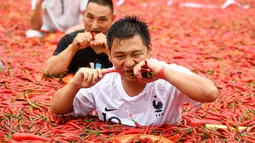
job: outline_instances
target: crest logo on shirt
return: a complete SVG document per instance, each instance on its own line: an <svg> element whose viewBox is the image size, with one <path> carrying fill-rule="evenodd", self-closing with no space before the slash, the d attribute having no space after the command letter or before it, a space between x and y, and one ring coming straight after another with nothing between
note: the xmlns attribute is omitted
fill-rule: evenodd
<svg viewBox="0 0 255 143"><path fill-rule="evenodd" d="M152 104L154 108L156 113L156 118L157 116L161 116L164 114L160 112L164 111L162 110L163 106L163 103L160 101L153 100ZM155 94L154 96L155 100L157 97Z"/></svg>

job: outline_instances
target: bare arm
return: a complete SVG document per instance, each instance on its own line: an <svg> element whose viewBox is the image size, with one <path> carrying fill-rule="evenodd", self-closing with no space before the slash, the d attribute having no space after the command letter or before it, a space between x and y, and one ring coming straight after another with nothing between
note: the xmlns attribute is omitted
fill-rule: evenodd
<svg viewBox="0 0 255 143"><path fill-rule="evenodd" d="M73 80L72 79L69 83L55 93L55 95L52 100L50 108L52 112L58 114L62 114L69 113L73 111L73 102L74 98L78 91L79 91L80 87L76 86L73 82Z"/></svg>
<svg viewBox="0 0 255 143"><path fill-rule="evenodd" d="M81 87L82 88L88 88L94 85L103 78L103 74L101 69L95 69L85 68L81 68L75 75L73 79L65 86L56 92L56 93L52 100L50 108L52 112L58 114L62 114L69 113L73 111L73 101L75 96Z"/></svg>
<svg viewBox="0 0 255 143"><path fill-rule="evenodd" d="M212 81L206 78L193 74L189 74L179 71L175 70L168 66L167 65L164 69L164 73L162 78L170 83L180 90L181 92L190 98L196 101L203 102L212 102L218 98L219 94L218 90ZM148 66L156 75L153 79L149 79L149 81L153 81L159 79L160 72L162 65L158 60L154 59L147 59ZM134 74L140 78L141 78L140 68L145 65L144 61L135 66L134 73Z"/></svg>
<svg viewBox="0 0 255 143"><path fill-rule="evenodd" d="M68 67L73 57L78 50L83 49L89 46L89 44L91 41L92 37L90 33L88 32L84 32L86 33L79 33L75 38L73 41L66 49L56 56L53 56L46 61L44 69L44 73L56 76L60 75L64 73Z"/></svg>
<svg viewBox="0 0 255 143"><path fill-rule="evenodd" d="M37 0L36 6L34 10L33 11L32 16L30 20L30 21L32 28L32 29L36 30L40 30L41 26L42 28L43 22L43 18L44 10L42 8L42 4L43 0Z"/></svg>
<svg viewBox="0 0 255 143"><path fill-rule="evenodd" d="M213 102L219 96L219 92L217 88L215 86L213 82L208 79L204 77L201 77L197 75L192 74L188 74L169 68L171 67L166 67L164 70L164 74L163 78L172 84L177 88L184 94L190 98L196 101L203 102Z"/></svg>
<svg viewBox="0 0 255 143"><path fill-rule="evenodd" d="M48 59L45 64L44 71L44 73L49 74L55 76L57 76L63 74L67 69L73 57L77 51L79 49L76 49L71 43L66 49L56 56L53 56Z"/></svg>

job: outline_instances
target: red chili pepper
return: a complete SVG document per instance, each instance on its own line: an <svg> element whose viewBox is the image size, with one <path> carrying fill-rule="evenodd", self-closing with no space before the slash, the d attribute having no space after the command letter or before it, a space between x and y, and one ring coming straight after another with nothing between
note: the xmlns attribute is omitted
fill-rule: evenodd
<svg viewBox="0 0 255 143"><path fill-rule="evenodd" d="M150 130L151 132L151 128L150 127L152 126L149 126L145 127L143 134L145 134L149 133Z"/></svg>
<svg viewBox="0 0 255 143"><path fill-rule="evenodd" d="M193 127L193 125L197 125L212 124L217 124L215 125L220 124L221 124L221 122L213 120L207 119L201 119L193 118L193 119L188 117L187 119L185 116L185 118Z"/></svg>
<svg viewBox="0 0 255 143"><path fill-rule="evenodd" d="M94 32L90 32L92 36L92 41L96 39L95 38L96 33Z"/></svg>
<svg viewBox="0 0 255 143"><path fill-rule="evenodd" d="M132 114L129 114L129 115L132 119L131 120L135 123L136 127L141 128L139 127L143 127L132 118Z"/></svg>
<svg viewBox="0 0 255 143"><path fill-rule="evenodd" d="M27 65L23 65L23 68L28 69L26 70L34 71L35 69L36 68L30 65L26 64Z"/></svg>
<svg viewBox="0 0 255 143"><path fill-rule="evenodd" d="M151 138L145 137L147 138L141 138L138 136L136 137L134 137L127 141L126 143L130 143L139 142L145 142L148 143L146 142L152 143L153 142Z"/></svg>
<svg viewBox="0 0 255 143"><path fill-rule="evenodd" d="M134 120L133 119L131 120L135 123L136 127L141 128L139 127L143 127L141 125Z"/></svg>
<svg viewBox="0 0 255 143"><path fill-rule="evenodd" d="M104 71L103 69L103 74L109 74L107 73L117 72L117 70L115 69L105 69Z"/></svg>
<svg viewBox="0 0 255 143"><path fill-rule="evenodd" d="M66 125L71 125L76 128L81 130L83 129L79 126L71 122L67 122L69 123L66 123Z"/></svg>
<svg viewBox="0 0 255 143"><path fill-rule="evenodd" d="M121 135L132 134L138 134L142 132L143 130L140 128L132 128L134 129L130 129L119 134L121 137Z"/></svg>
<svg viewBox="0 0 255 143"><path fill-rule="evenodd" d="M8 82L6 83L11 82L6 79L0 79L0 83L3 83Z"/></svg>
<svg viewBox="0 0 255 143"><path fill-rule="evenodd" d="M14 139L16 141L32 140L49 141L48 140L48 138L32 134L33 133L16 133L11 135L12 139Z"/></svg>
<svg viewBox="0 0 255 143"><path fill-rule="evenodd" d="M255 137L253 136L254 137L249 136L245 136L243 137L244 141L250 142L252 142L250 143L255 142Z"/></svg>

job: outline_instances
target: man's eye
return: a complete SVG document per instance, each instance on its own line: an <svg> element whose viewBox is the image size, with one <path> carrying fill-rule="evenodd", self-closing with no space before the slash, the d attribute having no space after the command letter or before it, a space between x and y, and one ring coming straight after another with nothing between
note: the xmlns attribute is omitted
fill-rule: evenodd
<svg viewBox="0 0 255 143"><path fill-rule="evenodd" d="M125 56L116 56L116 58L121 59L125 58L123 57Z"/></svg>
<svg viewBox="0 0 255 143"><path fill-rule="evenodd" d="M107 21L107 19L98 19L101 21Z"/></svg>
<svg viewBox="0 0 255 143"><path fill-rule="evenodd" d="M87 16L87 18L92 19L94 18L91 16Z"/></svg>
<svg viewBox="0 0 255 143"><path fill-rule="evenodd" d="M142 54L133 54L133 57L137 57L141 55Z"/></svg>

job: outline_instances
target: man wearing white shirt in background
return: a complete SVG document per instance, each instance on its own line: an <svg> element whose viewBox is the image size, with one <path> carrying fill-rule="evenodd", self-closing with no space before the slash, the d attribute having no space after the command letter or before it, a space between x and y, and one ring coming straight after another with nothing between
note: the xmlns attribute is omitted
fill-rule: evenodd
<svg viewBox="0 0 255 143"><path fill-rule="evenodd" d="M77 30L84 29L84 26L82 22L82 14L86 7L87 1L89 0L32 0L32 6L33 12L32 14L30 24L31 22L31 29L26 32L26 37L30 38L35 36L40 37L44 35L43 31L49 32L62 31L60 32L70 33Z"/></svg>

